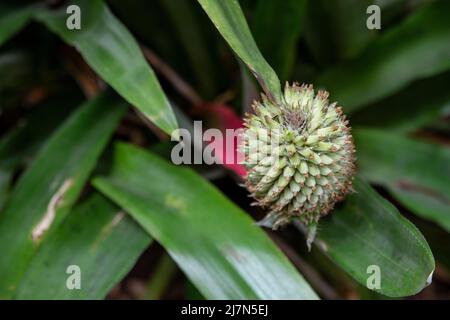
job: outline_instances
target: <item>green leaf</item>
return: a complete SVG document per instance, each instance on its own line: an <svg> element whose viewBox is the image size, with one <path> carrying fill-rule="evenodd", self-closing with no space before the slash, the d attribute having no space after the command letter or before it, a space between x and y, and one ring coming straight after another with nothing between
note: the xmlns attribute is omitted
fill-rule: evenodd
<svg viewBox="0 0 450 320"><path fill-rule="evenodd" d="M276 0L265 0L258 2L251 25L255 39L262 53L278 74L282 81L287 81L294 65L297 51L297 42L303 30L305 15L305 10L306 0L286 0L282 1Z"/></svg>
<svg viewBox="0 0 450 320"><path fill-rule="evenodd" d="M205 297L209 299L317 299L316 295L302 277L258 226L243 212L212 186L191 170L173 165L148 152L139 149L131 145L119 144L115 147L111 171L107 176L94 178L93 185L128 211L152 237L164 246L174 260Z"/></svg>
<svg viewBox="0 0 450 320"><path fill-rule="evenodd" d="M225 1L219 0L197 0L201 5L209 17L223 37L234 51L243 61L252 72L257 79L263 89L269 97L276 101L281 101L282 96L280 82L276 74L264 58L258 48L253 38L243 13L237 0L229 0Z"/></svg>
<svg viewBox="0 0 450 320"><path fill-rule="evenodd" d="M20 125L7 133L0 141L0 191L0 213L3 205L7 198L14 173L22 166L25 166L50 135L61 123L74 108L75 104L79 100L75 97L70 97L69 102L62 102L68 100L68 95L66 92L62 101L62 96L53 97L43 103L42 105L36 106L36 110L26 118L20 120Z"/></svg>
<svg viewBox="0 0 450 320"><path fill-rule="evenodd" d="M360 110L352 116L352 125L367 126L383 128L397 132L409 132L431 123L440 117L450 113L450 90L447 89L450 82L450 73L448 72L437 76L418 81L395 94L376 103Z"/></svg>
<svg viewBox="0 0 450 320"><path fill-rule="evenodd" d="M147 300L160 300L162 296L171 284L174 277L178 271L178 267L170 257L165 252L159 260L157 265L154 270L152 275L146 286L147 288L144 297Z"/></svg>
<svg viewBox="0 0 450 320"><path fill-rule="evenodd" d="M154 73L145 60L136 41L132 35L101 0L79 0L74 2L80 6L82 14L80 30L69 30L66 25L67 16L65 9L56 11L47 10L36 13L36 18L60 36L63 40L77 48L90 66L109 84L130 103L138 108L151 120L164 131L170 135L177 127L176 120L169 103Z"/></svg>
<svg viewBox="0 0 450 320"><path fill-rule="evenodd" d="M442 268L446 271L450 271L450 256L448 253L448 245L450 242L450 233L447 232L434 224L418 218L412 220L418 228L419 228L426 238L431 248L436 261L437 269Z"/></svg>
<svg viewBox="0 0 450 320"><path fill-rule="evenodd" d="M316 61L323 65L329 65L344 60L348 60L358 55L370 42L376 34L377 30L369 30L366 25L366 21L369 15L366 12L367 8L374 1L364 0L342 0L338 1L316 0L308 0L305 25L305 36L308 46Z"/></svg>
<svg viewBox="0 0 450 320"><path fill-rule="evenodd" d="M73 210L61 224L56 231L49 236L39 248L18 288L15 299L102 299L131 269L139 256L149 244L151 240L147 233L136 224L131 218L105 198L98 194L94 194L77 206ZM69 290L66 284L71 274L65 271L72 265L78 266L80 271L80 290Z"/></svg>
<svg viewBox="0 0 450 320"><path fill-rule="evenodd" d="M25 26L30 20L33 12L39 7L35 5L16 8L9 8L3 5L0 5L0 46L6 42Z"/></svg>
<svg viewBox="0 0 450 320"><path fill-rule="evenodd" d="M13 295L37 247L43 238L60 223L80 193L97 160L108 141L125 110L124 103L115 101L112 97L103 95L85 104L61 126L40 151L36 158L17 183L3 213L0 217L0 250L2 254L0 261L0 298L7 298Z"/></svg>
<svg viewBox="0 0 450 320"><path fill-rule="evenodd" d="M10 184L11 184L13 178L13 174L12 171L8 171L6 170L0 169L0 216L1 214L1 210L8 197L9 193Z"/></svg>
<svg viewBox="0 0 450 320"><path fill-rule="evenodd" d="M183 47L176 39L176 35L173 29L170 21L164 11L159 1L151 1L131 0L127 1L119 0L108 0L108 5L114 13L135 36L144 44L150 47L156 53L163 58L165 62L178 72L188 71L187 64L187 59L182 53ZM190 77L190 72L180 74L186 81L185 76ZM193 0L191 5L197 5Z"/></svg>
<svg viewBox="0 0 450 320"><path fill-rule="evenodd" d="M31 156L36 152L46 139L67 117L80 101L78 97L65 92L63 96L63 94L52 97L43 102L39 105L35 106L35 110L28 116L20 120L17 127L9 131L0 141L0 168L7 170L14 169L21 165L25 165Z"/></svg>
<svg viewBox="0 0 450 320"><path fill-rule="evenodd" d="M218 94L214 79L215 75L214 62L211 58L211 51L208 46L208 42L201 25L197 15L196 8L202 14L200 8L194 7L195 3L190 1L180 0L161 0L160 2L168 16L178 38L178 40L182 45L185 53L185 57L190 63L196 82L206 97L213 98L214 94Z"/></svg>
<svg viewBox="0 0 450 320"><path fill-rule="evenodd" d="M450 232L450 148L423 142L380 130L359 129L354 131L359 169L362 175L372 182L385 186L402 204L415 213L438 224L445 229Z"/></svg>
<svg viewBox="0 0 450 320"><path fill-rule="evenodd" d="M431 251L425 239L416 227L401 215L393 205L379 195L366 183L360 179L355 179L354 186L356 193L348 196L343 206L337 209L328 217L321 220L316 243L320 249L357 281L366 286L368 279L374 272L368 272L368 266L374 265L379 267L381 279L380 288L374 290L380 293L392 297L398 297L414 295L423 289L431 280L435 265Z"/></svg>
<svg viewBox="0 0 450 320"><path fill-rule="evenodd" d="M450 2L446 0L441 0L423 6L399 25L387 31L369 46L365 52L356 59L325 72L316 82L329 91L333 99L338 101L344 108L347 114L353 112L364 105L385 97L406 86L413 81L438 74L450 68L450 19L447 18L450 11Z"/></svg>
<svg viewBox="0 0 450 320"><path fill-rule="evenodd" d="M400 20L405 17L405 15L409 14L414 11L421 6L429 2L429 0L373 0L372 3L379 6L381 10L381 24L382 28L386 26L389 27L392 23L396 23L396 21Z"/></svg>

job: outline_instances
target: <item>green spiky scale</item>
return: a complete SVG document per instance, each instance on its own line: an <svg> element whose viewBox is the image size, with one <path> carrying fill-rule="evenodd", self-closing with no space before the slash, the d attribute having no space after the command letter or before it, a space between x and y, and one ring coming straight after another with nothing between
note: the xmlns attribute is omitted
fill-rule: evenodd
<svg viewBox="0 0 450 320"><path fill-rule="evenodd" d="M311 188L315 186L316 185L316 181L314 177L313 176L309 176L306 180L305 184L307 184L305 185Z"/></svg>
<svg viewBox="0 0 450 320"><path fill-rule="evenodd" d="M300 164L299 171L301 174L306 175L308 172L309 171L307 161L302 161Z"/></svg>
<svg viewBox="0 0 450 320"><path fill-rule="evenodd" d="M300 191L301 187L300 184L298 184L294 179L289 185L289 187L292 193L296 194Z"/></svg>
<svg viewBox="0 0 450 320"><path fill-rule="evenodd" d="M305 177L300 171L296 171L296 173L294 175L294 179L296 183L300 185L304 183L305 181Z"/></svg>
<svg viewBox="0 0 450 320"><path fill-rule="evenodd" d="M308 167L308 169L309 173L313 176L318 176L320 174L320 170L319 169L316 165L312 164L311 163Z"/></svg>
<svg viewBox="0 0 450 320"><path fill-rule="evenodd" d="M324 176L328 175L333 171L327 166L323 166L319 168L320 171L320 175L324 175Z"/></svg>
<svg viewBox="0 0 450 320"><path fill-rule="evenodd" d="M320 91L316 94L311 86L287 85L284 92L284 102L278 105L263 96L262 101L254 103L254 114L248 114L245 120L244 144L241 150L245 155L245 166L250 169L246 181L248 188L261 205L268 208L276 221L274 227L286 223L294 216L299 218L305 223L317 222L319 218L333 208L335 202L343 198L350 188L354 169L354 149L351 134L341 108L335 103L329 104L327 92Z"/></svg>

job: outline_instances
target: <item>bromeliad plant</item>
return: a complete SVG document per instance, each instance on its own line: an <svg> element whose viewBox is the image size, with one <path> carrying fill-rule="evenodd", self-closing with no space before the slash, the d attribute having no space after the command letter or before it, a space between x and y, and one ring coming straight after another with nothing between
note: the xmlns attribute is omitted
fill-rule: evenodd
<svg viewBox="0 0 450 320"><path fill-rule="evenodd" d="M129 281L136 274L131 270L145 249L157 262L148 278L146 293L135 298L160 298L180 269L189 281L184 297L215 299L306 299L350 297L403 297L418 294L436 278L430 290L443 284L441 270L450 269L448 254L450 223L448 124L441 120L450 102L450 26L448 1L399 1L396 7L381 1L269 0L197 0L187 0L129 1L77 0L46 3L30 1L29 6L0 5L0 69L5 76L0 81L0 247L0 299L99 299L117 294L116 283L126 288L119 297L132 291ZM194 116L223 129L244 123L245 169L239 164L227 166L243 177L249 192L261 206L253 207L238 182L225 178L225 169L196 166L188 168L171 164L167 156L172 146L167 137L179 126L189 130ZM383 31L366 29L366 8L373 2L383 7ZM68 5L79 6L81 29L67 28ZM241 61L240 86L233 71L237 66L213 24ZM263 215L262 225L281 228L268 234L254 222ZM283 92L279 78L315 85L287 84ZM226 195L206 180L218 174L222 177L216 184ZM168 255L155 256L155 240ZM161 76L162 86L144 57L148 59ZM440 266L434 276L435 262L430 245ZM305 234L312 251L304 250ZM232 110L247 114L242 121ZM345 112L355 129L351 133ZM263 97L257 98L257 82ZM188 102L193 108L180 108Z"/></svg>

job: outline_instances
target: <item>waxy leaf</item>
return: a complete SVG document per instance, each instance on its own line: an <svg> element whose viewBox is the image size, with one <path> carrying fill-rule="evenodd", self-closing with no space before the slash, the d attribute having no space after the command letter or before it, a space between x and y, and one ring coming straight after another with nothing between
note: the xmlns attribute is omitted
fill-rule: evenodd
<svg viewBox="0 0 450 320"><path fill-rule="evenodd" d="M61 96L53 97L44 102L40 105L36 106L36 110L24 119L21 119L17 127L9 131L7 135L0 140L0 191L0 213L4 202L6 201L11 186L11 182L14 175L19 168L28 164L37 151L44 143L48 137L63 121L72 110L79 99L75 96L70 98L70 102L66 101L68 96L66 92L64 101ZM45 123L41 119L46 119Z"/></svg>
<svg viewBox="0 0 450 320"><path fill-rule="evenodd" d="M246 22L245 17L237 0L229 0L225 1L219 0L198 0L205 11L218 30L234 51L243 61L252 72L267 95L276 101L281 101L282 96L281 91L280 82L277 75L264 58L258 48Z"/></svg>
<svg viewBox="0 0 450 320"><path fill-rule="evenodd" d="M276 0L259 1L255 10L251 25L255 39L263 55L275 70L282 81L287 81L294 66L297 52L297 47L299 38L303 31L304 22L306 10L306 0L286 0L282 1Z"/></svg>
<svg viewBox="0 0 450 320"><path fill-rule="evenodd" d="M120 281L133 266L139 256L151 241L146 232L128 215L102 196L96 193L75 207L54 233L49 236L41 246L30 264L14 298L19 299L103 299L116 283ZM79 284L79 289L72 288ZM79 274L79 283L76 278Z"/></svg>
<svg viewBox="0 0 450 320"><path fill-rule="evenodd" d="M377 100L385 97L406 86L413 81L438 74L450 69L450 20L447 15L450 10L450 1L440 0L423 6L399 25L385 32L368 47L365 52L352 61L328 70L316 81L330 92L333 100L337 100L343 107L347 114Z"/></svg>
<svg viewBox="0 0 450 320"><path fill-rule="evenodd" d="M47 26L79 51L90 66L124 98L138 109L164 131L170 135L177 127L176 120L169 103L154 73L147 63L136 41L132 35L101 0L79 0L74 2L79 6L82 13L81 25L79 30L70 30L66 25L67 14L65 9L56 11L51 10L41 11L36 14L36 18Z"/></svg>
<svg viewBox="0 0 450 320"><path fill-rule="evenodd" d="M131 214L146 231L165 248L174 260L203 295L209 299L317 299L316 295L302 277L258 226L243 212L215 188L191 170L173 165L151 153L128 144L119 144L115 147L111 171L108 175L94 178L93 185Z"/></svg>
<svg viewBox="0 0 450 320"><path fill-rule="evenodd" d="M450 82L450 71L440 75L415 82L411 85L393 95L381 100L374 104L364 108L352 115L352 124L359 126L366 126L389 129L389 131L402 132L409 132L429 124L443 116L450 114L450 90L447 89Z"/></svg>
<svg viewBox="0 0 450 320"><path fill-rule="evenodd" d="M305 38L309 48L316 61L323 65L327 65L353 58L359 54L374 38L378 30L369 30L366 25L369 14L366 14L367 8L374 2L370 0L341 0L337 1L317 0L307 0L305 20Z"/></svg>
<svg viewBox="0 0 450 320"><path fill-rule="evenodd" d="M57 227L77 198L95 165L97 160L112 134L125 110L125 103L116 101L112 96L102 95L85 104L64 122L40 151L36 158L19 180L10 197L0 218L0 248L2 255L0 262L0 298L8 298L13 295L37 248L46 235Z"/></svg>
<svg viewBox="0 0 450 320"><path fill-rule="evenodd" d="M435 266L433 255L426 241L418 229L410 222L401 215L395 207L376 193L366 182L358 178L354 182L355 194L348 196L344 204L332 212L329 217L323 218L320 222L316 243L321 250L355 279L365 286L387 296L394 297L410 296L416 294L431 282ZM378 276L380 281L375 281Z"/></svg>
<svg viewBox="0 0 450 320"><path fill-rule="evenodd" d="M423 218L431 220L450 232L450 148L416 140L380 130L360 129L354 131L359 169L362 175L372 182L384 186L406 207Z"/></svg>

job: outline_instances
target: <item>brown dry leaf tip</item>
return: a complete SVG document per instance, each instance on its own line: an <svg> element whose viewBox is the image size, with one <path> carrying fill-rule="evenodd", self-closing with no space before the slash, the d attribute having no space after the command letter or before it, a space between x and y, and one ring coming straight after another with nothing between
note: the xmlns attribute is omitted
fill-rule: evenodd
<svg viewBox="0 0 450 320"><path fill-rule="evenodd" d="M294 216L307 225L315 225L319 219L333 209L335 203L342 200L352 189L352 182L355 170L355 151L348 121L343 113L342 108L335 103L329 104L327 91L320 91L315 93L312 85L286 84L282 104L276 104L263 94L261 100L253 103L254 114L246 114L243 142L240 148L245 157L244 164L249 171L245 178L247 187L260 206L268 209L270 213L264 220L269 221L274 229L291 221Z"/></svg>

